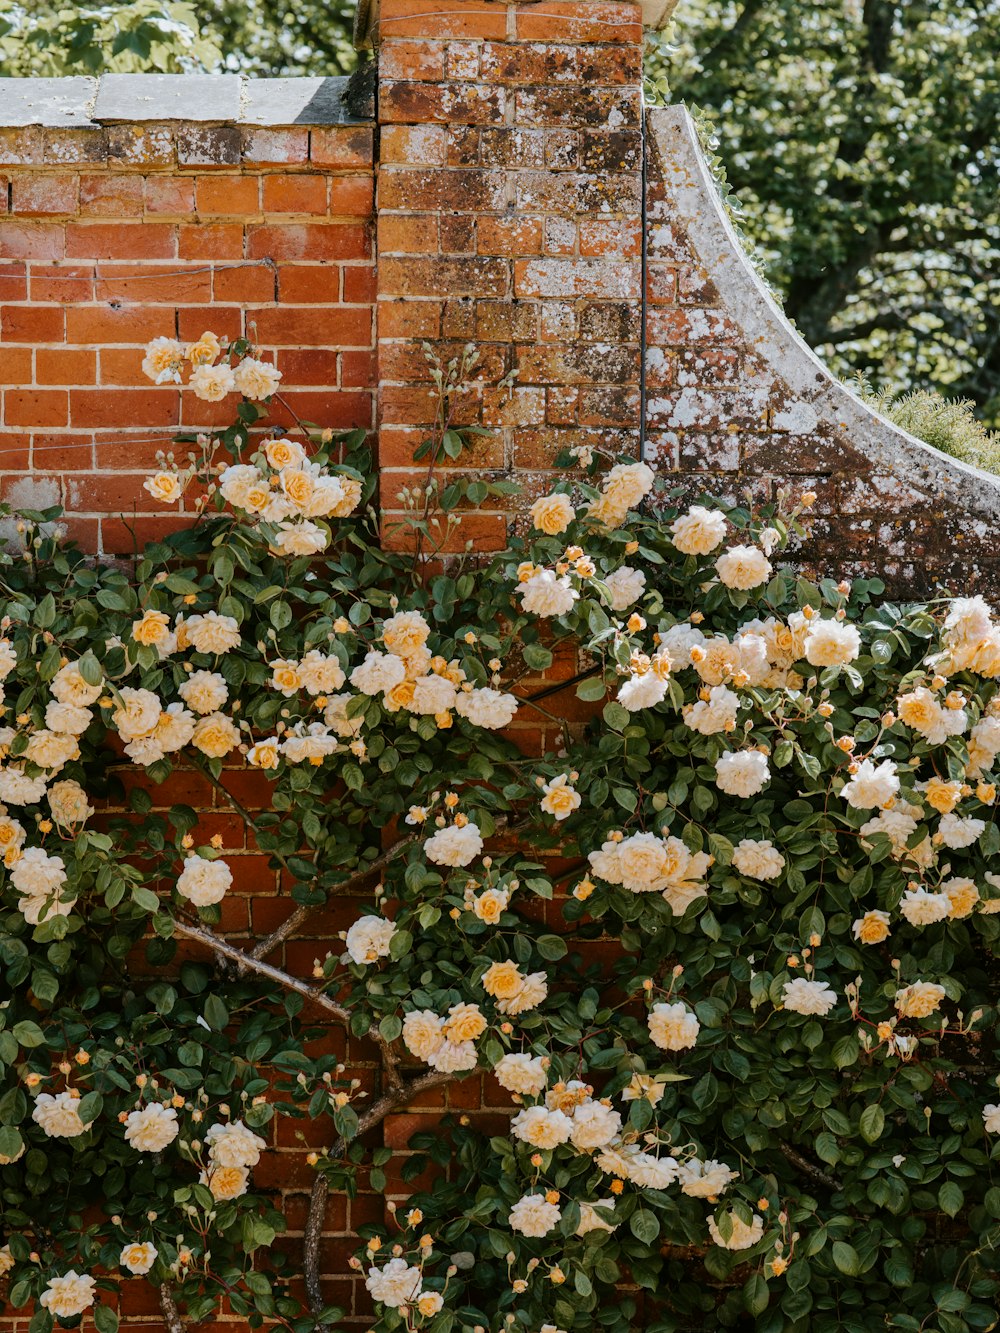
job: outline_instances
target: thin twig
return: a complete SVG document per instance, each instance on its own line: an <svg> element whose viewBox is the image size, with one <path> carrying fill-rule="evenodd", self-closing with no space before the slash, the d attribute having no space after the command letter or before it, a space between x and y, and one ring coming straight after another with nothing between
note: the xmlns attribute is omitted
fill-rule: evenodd
<svg viewBox="0 0 1000 1333"><path fill-rule="evenodd" d="M807 1159L788 1143L780 1140L779 1147L786 1158L804 1172L823 1184L831 1190L840 1191L843 1187L840 1181Z"/></svg>
<svg viewBox="0 0 1000 1333"><path fill-rule="evenodd" d="M162 1282L159 1287L159 1301L164 1320L168 1333L185 1333L185 1325L181 1317L174 1296L170 1282Z"/></svg>
<svg viewBox="0 0 1000 1333"><path fill-rule="evenodd" d="M294 991L325 1010L339 1021L346 1024L350 1022L351 1012L331 999L324 993L306 982L251 956L227 942L206 928L175 919L174 924L175 933L197 941L238 966L256 972L288 990Z"/></svg>

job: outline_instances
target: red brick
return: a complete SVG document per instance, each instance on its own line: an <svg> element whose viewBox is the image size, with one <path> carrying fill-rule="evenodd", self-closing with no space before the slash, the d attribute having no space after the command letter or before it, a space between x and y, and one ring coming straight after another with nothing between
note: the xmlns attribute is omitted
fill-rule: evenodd
<svg viewBox="0 0 1000 1333"><path fill-rule="evenodd" d="M315 127L310 132L310 160L319 165L341 168L372 166L374 158L374 134L372 129L367 127Z"/></svg>
<svg viewBox="0 0 1000 1333"><path fill-rule="evenodd" d="M263 178L263 210L268 215L277 213L298 214L327 214L327 177L319 175L270 174Z"/></svg>
<svg viewBox="0 0 1000 1333"><path fill-rule="evenodd" d="M0 383L19 388L30 384L32 380L32 348L5 347L0 358ZM0 471L5 466L0 463Z"/></svg>
<svg viewBox="0 0 1000 1333"><path fill-rule="evenodd" d="M66 252L66 236L63 226L56 225L5 220L0 230L0 258L55 260L63 257Z"/></svg>
<svg viewBox="0 0 1000 1333"><path fill-rule="evenodd" d="M119 301L146 306L163 304L175 307L182 304L209 303L212 298L212 275L203 268L185 272L174 266L158 266L115 265L102 265L98 273L95 288L96 300L112 303Z"/></svg>
<svg viewBox="0 0 1000 1333"><path fill-rule="evenodd" d="M235 176L231 175L204 176L196 177L196 205L199 214L229 216L257 215L260 210L260 177L256 175Z"/></svg>
<svg viewBox="0 0 1000 1333"><path fill-rule="evenodd" d="M506 36L507 16L506 6L486 0L420 0L383 0L379 13L379 32L382 48L394 38L410 36L433 36L438 39L501 39Z"/></svg>
<svg viewBox="0 0 1000 1333"><path fill-rule="evenodd" d="M168 535L190 526L191 516L184 514L174 514L167 516L142 516L125 522L122 518L102 518L100 522L101 544L103 551L108 554L130 554L149 542L161 540Z"/></svg>
<svg viewBox="0 0 1000 1333"><path fill-rule="evenodd" d="M277 275L270 265L251 261L246 263L215 268L212 279L214 300L224 302L255 303L276 301Z"/></svg>
<svg viewBox="0 0 1000 1333"><path fill-rule="evenodd" d="M0 301L19 301L27 299L28 284L27 279L27 267L22 263L0 263Z"/></svg>
<svg viewBox="0 0 1000 1333"><path fill-rule="evenodd" d="M325 304L336 304L340 299L342 268L335 264L317 265L282 265L278 270L278 292L280 301L292 304L308 303Z"/></svg>
<svg viewBox="0 0 1000 1333"><path fill-rule="evenodd" d="M35 379L38 384L71 386L96 383L97 352L68 348L39 348L35 354Z"/></svg>
<svg viewBox="0 0 1000 1333"><path fill-rule="evenodd" d="M82 176L80 180L80 213L85 216L120 217L141 216L144 207L143 178L137 174L122 175L109 173Z"/></svg>
<svg viewBox="0 0 1000 1333"><path fill-rule="evenodd" d="M249 129L244 132L243 156L246 161L264 164L282 164L303 163L308 161L309 131L305 129Z"/></svg>
<svg viewBox="0 0 1000 1333"><path fill-rule="evenodd" d="M72 434L60 431L49 434L36 432L32 438L32 454L35 464L51 470L66 471L87 471L93 467L94 453L92 438L89 434Z"/></svg>
<svg viewBox="0 0 1000 1333"><path fill-rule="evenodd" d="M619 3L596 3L592 0L548 0L537 14L532 8L518 9L516 17L516 35L520 41L549 41L585 43L624 43L641 44L643 39L642 12L639 5Z"/></svg>
<svg viewBox="0 0 1000 1333"><path fill-rule="evenodd" d="M98 306L80 306L68 308L66 312L67 342L78 345L143 344L156 336L171 336L175 333L173 313L168 308L150 309L117 307L106 304Z"/></svg>
<svg viewBox="0 0 1000 1333"><path fill-rule="evenodd" d="M178 229L178 255L183 259L193 259L214 261L244 258L244 228L242 224L218 224L196 223L181 225Z"/></svg>
<svg viewBox="0 0 1000 1333"><path fill-rule="evenodd" d="M372 423L372 397L370 393L351 390L347 391L318 393L288 390L282 394L282 402L275 405L271 414L275 422L288 428L296 423L296 419L315 422L331 429L339 430L369 428Z"/></svg>
<svg viewBox="0 0 1000 1333"><path fill-rule="evenodd" d="M63 309L54 307L13 305L0 307L0 341L14 343L40 343L63 342L65 334L65 322Z"/></svg>
<svg viewBox="0 0 1000 1333"><path fill-rule="evenodd" d="M295 309L287 307L256 312L257 336L260 342L266 346L276 345L357 346L368 347L371 343L371 314L367 310L321 309Z"/></svg>
<svg viewBox="0 0 1000 1333"><path fill-rule="evenodd" d="M186 177L162 176L145 177L144 188L144 210L147 215L167 215L180 217L190 215L194 209L194 181Z"/></svg>
<svg viewBox="0 0 1000 1333"><path fill-rule="evenodd" d="M375 385L375 355L373 351L344 351L341 355L341 375L340 382L343 387L366 387Z"/></svg>
<svg viewBox="0 0 1000 1333"><path fill-rule="evenodd" d="M374 178L370 175L355 175L332 178L330 182L330 193L329 212L332 217L371 217L374 205Z"/></svg>
<svg viewBox="0 0 1000 1333"><path fill-rule="evenodd" d="M169 426L177 424L179 392L174 389L148 389L133 391L126 390L110 395L103 389L90 390L74 389L71 395L71 420L74 427L119 426L124 419L137 427Z"/></svg>
<svg viewBox="0 0 1000 1333"><path fill-rule="evenodd" d="M195 341L206 329L210 329L221 338L235 339L244 335L243 311L241 307L229 307L214 305L210 310L198 307L182 307L177 312L177 336L184 341Z"/></svg>
<svg viewBox="0 0 1000 1333"><path fill-rule="evenodd" d="M64 390L8 389L4 391L3 418L6 425L38 427L64 426L68 424L68 393Z"/></svg>
<svg viewBox="0 0 1000 1333"><path fill-rule="evenodd" d="M252 225L248 226L247 251L250 258L271 258L277 260L319 260L357 258L367 258L370 251L369 232L364 226L326 223L293 222L280 225Z"/></svg>
<svg viewBox="0 0 1000 1333"><path fill-rule="evenodd" d="M92 267L76 265L71 266L53 265L40 269L33 264L30 274L30 300L37 302L54 302L60 304L92 300L94 292L94 271Z"/></svg>
<svg viewBox="0 0 1000 1333"><path fill-rule="evenodd" d="M376 298L376 275L374 266L346 265L343 274L343 300L347 303L373 303Z"/></svg>
<svg viewBox="0 0 1000 1333"><path fill-rule="evenodd" d="M22 215L74 215L77 211L80 193L80 179L74 175L32 173L23 175L15 175L12 180L12 212Z"/></svg>
<svg viewBox="0 0 1000 1333"><path fill-rule="evenodd" d="M74 258L114 259L143 258L171 258L177 253L177 234L174 225L159 223L94 223L72 222L67 224L65 241L67 257Z"/></svg>
<svg viewBox="0 0 1000 1333"><path fill-rule="evenodd" d="M379 54L379 81L394 80L421 81L442 81L445 75L445 47L440 41L399 39L386 42Z"/></svg>
<svg viewBox="0 0 1000 1333"><path fill-rule="evenodd" d="M285 383L289 385L337 385L340 359L350 357L369 357L369 353L339 352L333 349L314 348L307 350L298 349L292 350L278 349L276 362L283 375ZM350 380L352 386L362 385L368 387L373 381L369 378L362 380Z"/></svg>

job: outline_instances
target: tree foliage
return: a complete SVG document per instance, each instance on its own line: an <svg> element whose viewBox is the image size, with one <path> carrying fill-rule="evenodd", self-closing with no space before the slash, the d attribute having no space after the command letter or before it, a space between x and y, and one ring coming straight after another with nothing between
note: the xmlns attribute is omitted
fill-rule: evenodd
<svg viewBox="0 0 1000 1333"><path fill-rule="evenodd" d="M679 7L670 76L673 94L703 108L716 122L721 158L742 208L742 225L769 259L769 274L806 339L844 373L870 369L878 380L903 388L919 386L974 399L983 415L996 417L1000 390L1000 327L995 317L997 263L1000 258L998 155L1000 8L989 0L960 0L945 7L921 0L777 0L687 0Z"/></svg>

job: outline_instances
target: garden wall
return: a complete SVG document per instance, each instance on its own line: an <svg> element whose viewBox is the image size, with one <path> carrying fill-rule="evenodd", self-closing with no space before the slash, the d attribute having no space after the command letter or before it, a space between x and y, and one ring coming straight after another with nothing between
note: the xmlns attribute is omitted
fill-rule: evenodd
<svg viewBox="0 0 1000 1333"><path fill-rule="evenodd" d="M0 82L0 379L0 497L16 506L66 505L71 530L89 549L116 555L189 519L154 505L140 484L175 431L228 422L231 409L150 384L140 372L141 346L160 333L194 339L205 329L253 338L285 376L273 419L291 426L297 416L335 429L378 427L383 505L392 511L400 487L421 477L411 458L435 410L424 344L446 359L471 342L479 352L479 381L461 401L459 418L489 427L472 463L485 476L516 476L532 494L548 487L558 451L591 445L645 454L690 489L816 490L816 525L806 558L839 570L879 570L905 589L941 581L1000 592L998 483L934 453L865 410L833 380L785 322L743 256L682 108L641 111L641 11L627 2L511 4L482 0L383 0L378 22L378 112L369 119L346 110L346 81L135 76ZM190 802L201 814L200 838L219 833L237 878L222 925L233 937L261 937L289 911L276 876L243 840L243 824L197 775L175 775L153 800ZM346 1267L357 1226L383 1219L383 1198L363 1191L355 1201L330 1198L324 1257L328 1296L363 1327L366 1297ZM285 1191L292 1228L302 1227L312 1172L290 1130L256 1170L257 1182ZM315 937L286 944L274 959L304 977L359 906L344 899L309 924ZM398 1149L442 1108L444 1093L385 1120L384 1143ZM456 542L499 545L508 516L500 509L468 515ZM460 1113L503 1103L478 1075L447 1088L448 1106ZM146 1283L123 1287L123 1309L136 1328L162 1325ZM226 781L249 809L266 800L266 782L232 770ZM344 1055L374 1092L374 1063L354 1049ZM390 1169L390 1190L400 1191L399 1160Z"/></svg>

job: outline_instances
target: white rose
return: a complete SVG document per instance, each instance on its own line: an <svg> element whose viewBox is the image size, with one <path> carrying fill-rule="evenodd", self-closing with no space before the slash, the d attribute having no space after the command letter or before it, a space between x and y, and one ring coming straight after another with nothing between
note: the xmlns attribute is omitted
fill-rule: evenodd
<svg viewBox="0 0 1000 1333"><path fill-rule="evenodd" d="M396 932L395 923L378 916L364 916L354 923L347 932L345 941L348 952L355 963L362 964L372 963L389 955L391 941Z"/></svg>
<svg viewBox="0 0 1000 1333"><path fill-rule="evenodd" d="M523 611L545 618L564 616L570 612L579 597L578 591L574 589L567 576L557 576L552 570L541 570L519 585L516 591L521 597Z"/></svg>
<svg viewBox="0 0 1000 1333"><path fill-rule="evenodd" d="M542 972L527 974L515 995L507 999L497 1000L496 1007L499 1012L512 1017L535 1008L547 998L548 988L546 975Z"/></svg>
<svg viewBox="0 0 1000 1333"><path fill-rule="evenodd" d="M777 879L785 865L784 857L773 846L770 840L742 839L733 852L732 863L741 874L760 880Z"/></svg>
<svg viewBox="0 0 1000 1333"><path fill-rule="evenodd" d="M55 783L48 791L48 801L53 820L59 827L64 829L83 824L94 812L94 807L90 806L85 791L75 780L65 780Z"/></svg>
<svg viewBox="0 0 1000 1333"><path fill-rule="evenodd" d="M428 1064L444 1073L462 1072L475 1068L479 1059L474 1042L470 1040L456 1042L446 1039L427 1059Z"/></svg>
<svg viewBox="0 0 1000 1333"><path fill-rule="evenodd" d="M325 550L329 542L329 535L323 527L307 519L296 523L281 522L271 542L270 549L276 554L290 556L305 556L317 554Z"/></svg>
<svg viewBox="0 0 1000 1333"><path fill-rule="evenodd" d="M618 1112L598 1101L589 1100L575 1108L572 1121L571 1142L582 1151L593 1151L610 1143L622 1129L622 1118Z"/></svg>
<svg viewBox="0 0 1000 1333"><path fill-rule="evenodd" d="M212 655L222 655L241 645L242 638L238 622L232 617L210 611L201 615L192 616L183 623L187 638L197 652Z"/></svg>
<svg viewBox="0 0 1000 1333"><path fill-rule="evenodd" d="M235 389L235 378L231 368L224 364L213 366L201 364L197 366L191 376L189 384L198 399L211 402L220 401Z"/></svg>
<svg viewBox="0 0 1000 1333"><path fill-rule="evenodd" d="M112 722L125 742L147 736L153 732L159 719L162 709L161 701L155 693L146 689L137 689L126 687L120 690L121 702L112 713Z"/></svg>
<svg viewBox="0 0 1000 1333"><path fill-rule="evenodd" d="M680 1167L678 1175L682 1193L691 1197L714 1198L722 1194L731 1182L736 1178L736 1174L727 1165L712 1159L706 1160L692 1159Z"/></svg>
<svg viewBox="0 0 1000 1333"><path fill-rule="evenodd" d="M837 1004L838 995L824 982L799 977L785 983L783 988L782 1001L784 1009L801 1014L824 1016Z"/></svg>
<svg viewBox="0 0 1000 1333"><path fill-rule="evenodd" d="M511 1133L517 1138L536 1147L548 1150L569 1142L573 1128L573 1121L559 1110L549 1110L542 1106L533 1106L516 1114L511 1123Z"/></svg>
<svg viewBox="0 0 1000 1333"><path fill-rule="evenodd" d="M643 595L646 585L645 573L624 564L616 570L605 576L603 580L611 596L611 609L617 612L625 610Z"/></svg>
<svg viewBox="0 0 1000 1333"><path fill-rule="evenodd" d="M658 1157L650 1153L633 1150L627 1157L627 1178L640 1187L647 1188L664 1189L675 1182L678 1172L678 1164L673 1157Z"/></svg>
<svg viewBox="0 0 1000 1333"><path fill-rule="evenodd" d="M39 1298L39 1304L47 1310L54 1318L69 1319L78 1316L95 1303L96 1282L91 1276L79 1274L71 1268L63 1275L50 1278L47 1286Z"/></svg>
<svg viewBox="0 0 1000 1333"><path fill-rule="evenodd" d="M722 684L711 687L708 699L701 699L683 709L684 721L689 728L703 735L711 735L723 732L729 732L735 730L739 703L739 696Z"/></svg>
<svg viewBox="0 0 1000 1333"><path fill-rule="evenodd" d="M921 888L906 891L900 904L900 912L911 925L923 926L943 920L949 916L951 905L950 900L945 893L933 893Z"/></svg>
<svg viewBox="0 0 1000 1333"><path fill-rule="evenodd" d="M983 1109L982 1116L986 1132L991 1133L1000 1133L1000 1105L994 1104L986 1104Z"/></svg>
<svg viewBox="0 0 1000 1333"><path fill-rule="evenodd" d="M730 589L739 590L750 590L758 587L771 577L773 567L761 551L755 547L740 545L731 548L723 553L716 561L716 570L722 583Z"/></svg>
<svg viewBox="0 0 1000 1333"><path fill-rule="evenodd" d="M549 1234L560 1222L562 1214L558 1207L547 1202L541 1194L524 1195L514 1204L508 1216L508 1223L513 1230L530 1237L540 1238Z"/></svg>
<svg viewBox="0 0 1000 1333"><path fill-rule="evenodd" d="M468 692L458 693L455 703L455 710L473 725L492 730L500 729L509 725L517 712L518 702L515 696L497 691L491 688L475 688Z"/></svg>
<svg viewBox="0 0 1000 1333"><path fill-rule="evenodd" d="M25 775L22 768L16 765L11 767L0 769L0 801L14 805L31 805L42 799L47 790L47 781L44 777L30 778Z"/></svg>
<svg viewBox="0 0 1000 1333"><path fill-rule="evenodd" d="M127 1245L122 1249L119 1260L120 1265L135 1275L143 1275L149 1272L156 1260L158 1253L155 1246L150 1242L134 1243Z"/></svg>
<svg viewBox="0 0 1000 1333"><path fill-rule="evenodd" d="M85 680L76 663L69 663L57 672L49 687L52 694L59 702L73 706L86 707L94 703L101 696L102 684L92 685Z"/></svg>
<svg viewBox="0 0 1000 1333"><path fill-rule="evenodd" d="M431 1010L415 1010L405 1014L403 1022L403 1041L407 1048L416 1058L427 1061L439 1050L445 1039L443 1034L444 1020Z"/></svg>
<svg viewBox="0 0 1000 1333"><path fill-rule="evenodd" d="M452 867L466 866L482 852L484 844L478 827L475 823L469 822L463 826L453 825L440 829L424 843L424 855L435 864Z"/></svg>
<svg viewBox="0 0 1000 1333"><path fill-rule="evenodd" d="M546 1087L547 1079L544 1059L520 1053L504 1055L493 1070L494 1075L502 1087L508 1091L524 1095L538 1096Z"/></svg>
<svg viewBox="0 0 1000 1333"><path fill-rule="evenodd" d="M200 670L192 673L179 687L178 693L189 708L199 715L206 715L221 710L229 698L229 690L227 682L220 673Z"/></svg>
<svg viewBox="0 0 1000 1333"><path fill-rule="evenodd" d="M79 757L80 751L76 736L43 729L35 732L30 738L25 751L25 757L33 763L41 767L57 771L70 761Z"/></svg>
<svg viewBox="0 0 1000 1333"><path fill-rule="evenodd" d="M938 833L944 845L953 850L964 849L976 842L985 830L985 821L976 818L962 817L952 814L946 814L941 817L938 827Z"/></svg>
<svg viewBox="0 0 1000 1333"><path fill-rule="evenodd" d="M59 893L66 882L65 864L61 857L51 856L40 847L30 847L23 852L10 875L12 885L21 894L28 897L42 897Z"/></svg>
<svg viewBox="0 0 1000 1333"><path fill-rule="evenodd" d="M641 674L634 674L621 685L616 700L631 713L642 709L654 707L665 699L668 688L668 680L651 669Z"/></svg>
<svg viewBox="0 0 1000 1333"><path fill-rule="evenodd" d="M269 398L277 389L283 375L272 365L255 358L247 357L240 361L235 370L233 377L236 390L249 399L256 400Z"/></svg>
<svg viewBox="0 0 1000 1333"><path fill-rule="evenodd" d="M90 709L63 703L53 700L47 704L45 716L45 725L49 730L78 736L86 730L92 720L93 715Z"/></svg>
<svg viewBox="0 0 1000 1333"><path fill-rule="evenodd" d="M345 676L338 659L313 649L307 652L299 663L299 676L302 686L311 697L328 694L339 689L345 683Z"/></svg>
<svg viewBox="0 0 1000 1333"><path fill-rule="evenodd" d="M746 751L728 752L720 756L715 765L717 786L725 793L742 797L749 797L760 792L771 778L766 756L755 750Z"/></svg>
<svg viewBox="0 0 1000 1333"><path fill-rule="evenodd" d="M372 1266L366 1280L366 1288L374 1300L391 1308L397 1308L413 1303L421 1286L422 1276L419 1268L408 1265L405 1259L397 1257L390 1260L383 1270Z"/></svg>
<svg viewBox="0 0 1000 1333"><path fill-rule="evenodd" d="M675 547L683 554L692 555L707 555L717 548L726 535L726 521L724 515L719 512L695 505L691 507L686 514L678 516L671 525L670 529Z"/></svg>
<svg viewBox="0 0 1000 1333"><path fill-rule="evenodd" d="M865 759L859 764L856 772L842 789L841 794L853 808L868 809L885 807L897 794L900 786L895 765L892 760L886 759L876 766L871 760Z"/></svg>
<svg viewBox="0 0 1000 1333"><path fill-rule="evenodd" d="M733 1251L739 1251L747 1249L759 1242L763 1235L763 1219L755 1213L749 1226L735 1212L731 1212L729 1216L731 1227L729 1239L724 1238L713 1217L708 1218L708 1228L713 1241L717 1246Z"/></svg>
<svg viewBox="0 0 1000 1333"><path fill-rule="evenodd" d="M142 1152L160 1152L178 1137L179 1129L176 1110L157 1102L151 1102L142 1108L129 1113L125 1122L125 1138L135 1150Z"/></svg>
<svg viewBox="0 0 1000 1333"><path fill-rule="evenodd" d="M183 869L177 881L177 892L198 907L205 907L222 901L233 882L232 872L223 860L208 860L197 855L191 855L186 858Z"/></svg>
<svg viewBox="0 0 1000 1333"><path fill-rule="evenodd" d="M859 656L861 644L860 634L855 626L832 619L818 619L810 622L810 626L805 638L804 653L806 659L812 666L823 667L848 664Z"/></svg>
<svg viewBox="0 0 1000 1333"><path fill-rule="evenodd" d="M387 692L403 681L406 674L405 664L395 655L370 649L362 663L353 670L350 676L350 683L364 694L373 696L381 692Z"/></svg>
<svg viewBox="0 0 1000 1333"><path fill-rule="evenodd" d="M434 716L448 712L456 705L456 692L454 684L445 677L432 674L420 678L413 682L413 692L411 700L407 706L410 711L418 715Z"/></svg>
<svg viewBox="0 0 1000 1333"><path fill-rule="evenodd" d="M654 1044L663 1050L677 1051L695 1047L700 1027L697 1017L681 1002L654 1004L647 1017L647 1024L650 1037Z"/></svg>
<svg viewBox="0 0 1000 1333"><path fill-rule="evenodd" d="M228 1123L214 1123L205 1134L205 1140L214 1163L224 1167L251 1168L258 1163L261 1153L267 1146L265 1140L253 1132L241 1120Z"/></svg>
<svg viewBox="0 0 1000 1333"><path fill-rule="evenodd" d="M616 1229L617 1224L606 1221L600 1215L597 1210L614 1212L616 1207L616 1199L612 1196L602 1199L580 1203L580 1222L576 1232L576 1236L584 1236L594 1231L598 1230L610 1233Z"/></svg>
<svg viewBox="0 0 1000 1333"><path fill-rule="evenodd" d="M42 1093L37 1097L32 1113L32 1118L49 1137L68 1138L76 1137L86 1132L87 1127L79 1117L79 1099L72 1096L70 1092L66 1091L54 1095Z"/></svg>

